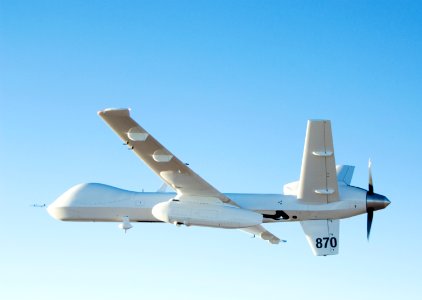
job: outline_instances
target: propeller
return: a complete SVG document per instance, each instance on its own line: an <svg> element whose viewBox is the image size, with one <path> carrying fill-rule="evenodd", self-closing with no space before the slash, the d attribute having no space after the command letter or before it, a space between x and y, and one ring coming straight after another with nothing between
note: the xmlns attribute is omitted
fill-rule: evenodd
<svg viewBox="0 0 422 300"><path fill-rule="evenodd" d="M368 165L368 171L369 175L368 186L368 192L369 194L373 194L374 192L373 182L372 175L372 163L370 159L369 158Z"/></svg>
<svg viewBox="0 0 422 300"><path fill-rule="evenodd" d="M373 195L374 193L373 181L372 174L372 164L370 159L369 158L368 165L368 176L369 174L368 183L368 190L367 195ZM367 240L369 241L372 224L373 219L374 209L369 207L367 207Z"/></svg>
<svg viewBox="0 0 422 300"><path fill-rule="evenodd" d="M369 241L372 224L373 221L374 211L378 210L383 209L389 205L390 201L385 196L378 194L375 193L374 190L372 174L372 164L370 159L369 158L368 167L368 172L369 176L368 181L368 191L366 196L367 216L367 237L368 241Z"/></svg>
<svg viewBox="0 0 422 300"><path fill-rule="evenodd" d="M368 208L370 209L367 209L367 240L369 241L372 224L374 211L372 208Z"/></svg>

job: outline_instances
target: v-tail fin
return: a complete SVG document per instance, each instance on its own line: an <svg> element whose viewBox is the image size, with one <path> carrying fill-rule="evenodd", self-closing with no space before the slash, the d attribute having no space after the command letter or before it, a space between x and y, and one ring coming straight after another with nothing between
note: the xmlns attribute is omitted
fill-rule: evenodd
<svg viewBox="0 0 422 300"><path fill-rule="evenodd" d="M300 221L307 240L311 248L314 255L319 256L334 255L338 254L339 246L339 219L329 219L327 220L312 220Z"/></svg>

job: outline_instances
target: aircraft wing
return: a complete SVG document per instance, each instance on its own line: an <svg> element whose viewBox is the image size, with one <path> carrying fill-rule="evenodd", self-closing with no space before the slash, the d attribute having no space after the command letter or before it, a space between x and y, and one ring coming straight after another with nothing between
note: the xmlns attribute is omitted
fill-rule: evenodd
<svg viewBox="0 0 422 300"><path fill-rule="evenodd" d="M308 122L300 178L297 196L298 200L315 204L328 203L334 202L339 200L337 176L331 127L331 122L328 120L310 120Z"/></svg>
<svg viewBox="0 0 422 300"><path fill-rule="evenodd" d="M216 198L222 202L238 206L236 203L220 192L199 176L164 147L152 136L131 118L129 109L106 109L97 113L127 145L131 149L147 164L162 180L183 196L196 196L209 197L211 200Z"/></svg>
<svg viewBox="0 0 422 300"><path fill-rule="evenodd" d="M257 225L252 227L243 228L239 229L241 230L248 233L259 237L264 240L268 240L271 244L278 244L280 241L280 239L276 236L267 230L261 225ZM281 240L282 242L286 242L285 240Z"/></svg>

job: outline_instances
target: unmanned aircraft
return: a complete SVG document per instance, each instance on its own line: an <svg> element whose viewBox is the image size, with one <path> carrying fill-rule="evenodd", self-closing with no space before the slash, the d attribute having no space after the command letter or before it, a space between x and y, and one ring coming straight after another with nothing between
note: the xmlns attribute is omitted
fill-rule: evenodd
<svg viewBox="0 0 422 300"><path fill-rule="evenodd" d="M79 184L71 188L54 201L47 209L51 216L61 221L112 222L120 222L119 227L126 231L132 227L132 222L163 222L181 226L200 226L242 230L276 245L282 240L264 228L263 223L282 222L300 222L309 244L314 255L322 256L338 254L339 246L339 220L367 213L367 236L369 240L374 211L386 208L390 203L387 197L375 193L372 182L371 166L369 163L369 184L368 190L350 185L355 166L342 165L336 166L330 120L308 120L300 178L299 181L286 184L282 194L247 194L231 193L223 194L198 175L158 142L154 137L131 118L129 109L106 109L97 113L139 158L170 187L174 189L175 193L167 193L162 189L155 193L129 191L98 183Z"/></svg>

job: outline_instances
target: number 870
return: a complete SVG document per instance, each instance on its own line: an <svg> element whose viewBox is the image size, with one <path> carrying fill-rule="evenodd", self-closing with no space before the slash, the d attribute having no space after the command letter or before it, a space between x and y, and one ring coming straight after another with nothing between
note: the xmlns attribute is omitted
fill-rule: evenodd
<svg viewBox="0 0 422 300"><path fill-rule="evenodd" d="M316 248L327 248L329 242L329 245L333 248L335 248L337 245L337 241L335 237L325 237L321 238L317 238L316 241Z"/></svg>

